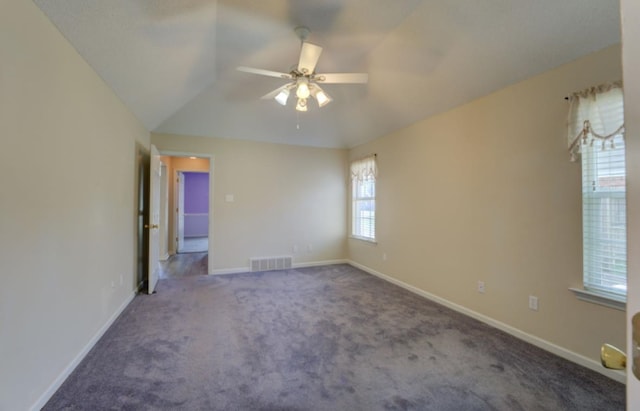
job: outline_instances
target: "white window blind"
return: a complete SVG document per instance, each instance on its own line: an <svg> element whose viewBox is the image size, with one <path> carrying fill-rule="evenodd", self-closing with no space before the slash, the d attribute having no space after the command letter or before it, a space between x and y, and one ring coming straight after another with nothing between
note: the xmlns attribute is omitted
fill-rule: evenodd
<svg viewBox="0 0 640 411"><path fill-rule="evenodd" d="M352 162L351 166L352 200L352 221L351 236L371 241L375 241L376 201L376 187L377 167L375 155Z"/></svg>
<svg viewBox="0 0 640 411"><path fill-rule="evenodd" d="M571 97L570 132L574 137L572 151L572 159L581 154L582 174L583 252L583 280L585 289L594 291L626 296L626 271L627 273L625 166L625 154L623 100L622 88L618 85L608 85L578 93Z"/></svg>

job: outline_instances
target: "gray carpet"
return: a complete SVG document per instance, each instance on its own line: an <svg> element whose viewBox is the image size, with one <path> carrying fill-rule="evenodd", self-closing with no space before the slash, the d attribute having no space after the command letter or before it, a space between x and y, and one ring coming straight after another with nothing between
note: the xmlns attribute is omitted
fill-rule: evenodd
<svg viewBox="0 0 640 411"><path fill-rule="evenodd" d="M541 350L504 333L346 265L337 265L295 270L215 276L194 275L160 280L156 295L138 295L48 403L45 410L104 410L108 409L161 410L624 410L625 394L623 385Z"/></svg>

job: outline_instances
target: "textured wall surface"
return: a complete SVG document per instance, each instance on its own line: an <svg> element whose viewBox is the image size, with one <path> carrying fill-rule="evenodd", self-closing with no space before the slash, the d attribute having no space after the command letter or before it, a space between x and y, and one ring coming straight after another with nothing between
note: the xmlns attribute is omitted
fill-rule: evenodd
<svg viewBox="0 0 640 411"><path fill-rule="evenodd" d="M582 285L582 253L581 178L580 163L570 163L566 143L566 119L568 107L564 97L574 91L621 78L620 47L612 47L527 80L352 150L350 156L356 158L368 153L377 153L379 169L377 212L377 245L349 239L349 255L352 260L411 285L585 357L598 361L600 345L606 341L624 347L624 312L580 301L567 289ZM528 298L531 294L539 298L539 311L528 310ZM477 281L484 281L486 292L482 294L477 291Z"/></svg>
<svg viewBox="0 0 640 411"><path fill-rule="evenodd" d="M251 257L292 255L294 264L346 259L346 225L347 179L346 168L347 150L316 148L205 137L178 136L152 133L152 141L162 153L185 153L209 158L212 163L211 179L212 199L209 210L211 235L209 241L210 271L248 268ZM172 162L174 169L182 168ZM226 201L231 195L234 201Z"/></svg>
<svg viewBox="0 0 640 411"><path fill-rule="evenodd" d="M0 131L2 146L0 153L0 275L3 279L0 292L0 410L25 410L36 404L103 327L134 294L136 267L136 196L138 148L149 148L149 134L113 93L31 1L9 0L0 4Z"/></svg>

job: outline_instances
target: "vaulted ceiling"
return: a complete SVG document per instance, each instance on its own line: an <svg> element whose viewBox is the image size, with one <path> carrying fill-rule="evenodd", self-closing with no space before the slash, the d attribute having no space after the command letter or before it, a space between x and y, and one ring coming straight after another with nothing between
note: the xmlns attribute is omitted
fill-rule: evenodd
<svg viewBox="0 0 640 411"><path fill-rule="evenodd" d="M150 131L326 147L352 147L550 69L620 41L619 0L203 0L33 0L77 50ZM369 72L369 84L322 86L335 100L324 108L311 104L307 113L297 113L291 100L286 108L271 100L260 100L262 95L284 84L284 80L237 72L237 65L286 72L298 61L300 42L292 29L302 24L312 30L308 41L324 47L316 71L321 72Z"/></svg>

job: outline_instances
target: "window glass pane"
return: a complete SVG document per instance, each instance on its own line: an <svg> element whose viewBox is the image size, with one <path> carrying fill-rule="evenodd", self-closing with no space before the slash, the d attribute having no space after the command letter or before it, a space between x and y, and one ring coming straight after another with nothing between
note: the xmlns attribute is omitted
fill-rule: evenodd
<svg viewBox="0 0 640 411"><path fill-rule="evenodd" d="M352 182L353 186L352 197L352 235L358 237L370 239L375 239L375 179L370 179L359 181L354 179Z"/></svg>
<svg viewBox="0 0 640 411"><path fill-rule="evenodd" d="M583 182L583 236L584 284L585 288L618 294L626 296L626 208L625 185L625 160L624 141L622 136L615 136L613 148L608 141L603 148L601 141L595 141L593 145L585 145L582 150Z"/></svg>

